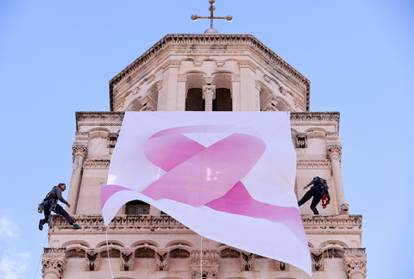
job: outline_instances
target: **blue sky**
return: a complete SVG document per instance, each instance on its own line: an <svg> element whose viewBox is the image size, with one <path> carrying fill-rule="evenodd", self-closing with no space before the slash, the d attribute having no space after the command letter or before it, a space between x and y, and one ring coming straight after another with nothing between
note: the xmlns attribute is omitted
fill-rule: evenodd
<svg viewBox="0 0 414 279"><path fill-rule="evenodd" d="M364 228L363 241L368 250L368 278L408 278L412 272L410 267L414 243L413 239L414 231L411 201L414 191L409 179L412 172L414 105L413 89L414 65L414 1L390 0L293 0L289 1L261 0L254 1L218 0L216 13L235 16L232 23L219 22L216 28L225 33L250 33L256 36L311 80L311 111L341 111L341 135L343 147L343 172L346 196L351 206L351 213L364 215ZM61 181L69 182L71 170L71 146L75 134L75 111L105 111L109 108L108 81L154 43L167 33L202 33L207 26L207 22L191 22L189 18L192 13L207 14L208 0L146 1L74 0L70 1L0 0L0 89L2 108L0 112L2 123L0 168L3 183L0 191L0 279L39 278L39 256L47 233L37 231L38 215L35 210L38 203L51 186Z"/></svg>

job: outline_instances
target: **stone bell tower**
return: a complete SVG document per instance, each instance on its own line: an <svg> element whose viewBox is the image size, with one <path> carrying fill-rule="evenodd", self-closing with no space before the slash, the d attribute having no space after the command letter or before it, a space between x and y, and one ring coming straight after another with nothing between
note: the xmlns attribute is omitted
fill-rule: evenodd
<svg viewBox="0 0 414 279"><path fill-rule="evenodd" d="M288 278L303 279L308 278L306 274L290 265L256 255L200 237L168 215L141 201L130 202L123 207L109 226L104 227L100 209L100 186L106 182L110 158L116 144L125 111L291 111L292 141L297 151L297 168L296 191L299 198L304 194L303 188L316 174L326 179L330 187L331 204L325 209L319 208L321 216L313 216L308 205L302 207L303 220L313 261L313 278L326 279L361 279L366 277L366 254L361 242L362 228L362 216L351 215L345 196L341 173L341 145L339 135L339 112L309 112L310 81L255 37L247 34L224 34L211 33L207 34L168 34L129 65L111 80L109 94L110 112L76 112L76 133L72 151L73 157L73 170L68 199L72 205L71 209L82 229L73 231L62 218L55 218L53 228L49 230L49 241L43 255L43 279L120 278L186 279L195 278L239 279L260 278ZM203 246L202 268L200 262L201 244Z"/></svg>

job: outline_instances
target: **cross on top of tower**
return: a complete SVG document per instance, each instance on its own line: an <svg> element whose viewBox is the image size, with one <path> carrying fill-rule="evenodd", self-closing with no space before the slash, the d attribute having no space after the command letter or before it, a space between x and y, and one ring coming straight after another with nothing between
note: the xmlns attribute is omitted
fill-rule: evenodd
<svg viewBox="0 0 414 279"><path fill-rule="evenodd" d="M209 19L210 21L210 27L204 32L207 33L215 33L219 32L214 28L214 20L223 19L223 20L232 21L233 17L229 15L230 16L216 16L214 15L215 7L215 0L209 0L210 5L209 9L210 13L210 16L204 16L192 15L191 19L195 21L195 20L202 19Z"/></svg>

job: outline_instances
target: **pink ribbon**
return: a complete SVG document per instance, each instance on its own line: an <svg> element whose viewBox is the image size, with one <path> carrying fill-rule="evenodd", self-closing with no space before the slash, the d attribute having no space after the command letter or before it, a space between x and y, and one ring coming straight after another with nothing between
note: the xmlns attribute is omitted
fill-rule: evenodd
<svg viewBox="0 0 414 279"><path fill-rule="evenodd" d="M150 137L144 145L144 151L146 156L152 163L165 171L164 175L145 188L141 193L155 200L168 199L183 203L195 207L206 206L218 211L264 219L285 224L300 239L306 241L301 222L300 214L297 208L272 205L255 200L248 192L246 188L240 180L253 168L264 152L266 147L264 141L255 136L242 133L234 133L208 147L206 147L184 135L191 133L212 133L225 132L230 127L220 126L190 126L163 130ZM101 198L101 207L115 193L121 191L132 191L128 188L117 185L107 185L102 189Z"/></svg>

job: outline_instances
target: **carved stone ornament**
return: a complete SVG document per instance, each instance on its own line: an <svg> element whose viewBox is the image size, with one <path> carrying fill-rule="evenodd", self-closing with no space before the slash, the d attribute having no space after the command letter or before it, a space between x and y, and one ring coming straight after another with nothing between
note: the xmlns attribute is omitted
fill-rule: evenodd
<svg viewBox="0 0 414 279"><path fill-rule="evenodd" d="M219 255L218 251L214 250L203 250L201 260L200 258L201 254L199 250L193 250L190 255L191 265L191 269L192 279L196 279L200 278L201 272L200 260L202 261L202 279L216 279L217 277L219 266Z"/></svg>
<svg viewBox="0 0 414 279"><path fill-rule="evenodd" d="M94 249L88 249L86 252L85 256L85 260L86 270L89 271L95 271L99 269L99 262L100 264L99 257L99 253Z"/></svg>
<svg viewBox="0 0 414 279"><path fill-rule="evenodd" d="M324 263L324 256L323 251L322 251L318 249L314 249L311 251L312 265L312 271L324 271L325 266Z"/></svg>
<svg viewBox="0 0 414 279"><path fill-rule="evenodd" d="M42 263L42 271L43 277L50 273L54 273L59 279L61 278L64 272L66 264L65 252L57 251L48 251L46 248L43 256Z"/></svg>
<svg viewBox="0 0 414 279"><path fill-rule="evenodd" d="M365 250L364 248L347 248L346 250L345 248L344 261L344 266L345 270L349 277L350 279L355 273L359 273L365 277L366 276L367 268L366 269L367 260Z"/></svg>
<svg viewBox="0 0 414 279"><path fill-rule="evenodd" d="M133 270L134 266L134 259L135 261L133 250L125 248L126 249L121 250L121 271L129 271Z"/></svg>
<svg viewBox="0 0 414 279"><path fill-rule="evenodd" d="M169 252L166 250L158 250L160 251L156 251L155 255L156 259L156 263L157 271L168 271L169 265L169 261L170 257L169 256Z"/></svg>
<svg viewBox="0 0 414 279"><path fill-rule="evenodd" d="M241 254L241 271L253 271L254 269L255 254L251 253L247 253L243 252Z"/></svg>

